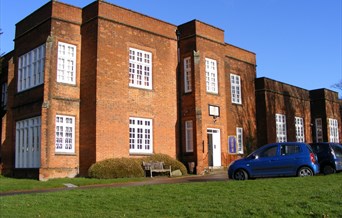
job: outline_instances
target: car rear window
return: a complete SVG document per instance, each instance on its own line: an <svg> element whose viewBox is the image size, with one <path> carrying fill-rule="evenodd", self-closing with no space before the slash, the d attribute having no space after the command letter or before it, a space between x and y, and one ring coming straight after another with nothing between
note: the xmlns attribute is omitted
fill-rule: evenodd
<svg viewBox="0 0 342 218"><path fill-rule="evenodd" d="M337 145L333 144L331 146L333 149L336 156L337 157L342 157L342 146Z"/></svg>
<svg viewBox="0 0 342 218"><path fill-rule="evenodd" d="M281 155L289 155L299 153L301 152L300 146L298 145L281 145Z"/></svg>

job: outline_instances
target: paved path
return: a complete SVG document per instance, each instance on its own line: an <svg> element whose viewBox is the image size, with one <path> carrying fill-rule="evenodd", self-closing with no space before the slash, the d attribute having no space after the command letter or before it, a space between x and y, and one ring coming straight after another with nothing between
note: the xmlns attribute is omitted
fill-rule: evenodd
<svg viewBox="0 0 342 218"><path fill-rule="evenodd" d="M78 189L82 189L82 190L95 188L110 187L128 187L148 185L165 184L187 183L190 182L199 182L222 181L227 181L228 179L226 172L227 171L221 170L204 175L192 175L180 177L154 177L150 179L147 179L143 181L133 182L128 182L118 183L106 184L92 185L76 187L66 187L49 189L39 190L16 191L10 192L4 192L0 193L0 197L5 196L9 196L25 194L44 193L72 190Z"/></svg>

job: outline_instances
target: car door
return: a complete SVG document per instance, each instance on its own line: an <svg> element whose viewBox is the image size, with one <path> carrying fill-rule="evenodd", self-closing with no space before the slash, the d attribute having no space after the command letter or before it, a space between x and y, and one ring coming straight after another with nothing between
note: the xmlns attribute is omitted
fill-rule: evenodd
<svg viewBox="0 0 342 218"><path fill-rule="evenodd" d="M295 175L297 174L297 170L299 166L303 159L306 159L300 154L302 153L301 146L298 144L280 144L280 155L278 160L278 164L279 170L278 172L279 176L284 175Z"/></svg>
<svg viewBox="0 0 342 218"><path fill-rule="evenodd" d="M266 177L275 176L277 172L278 167L279 153L279 148L278 144L273 144L269 146L268 146L264 149L259 152L255 154L254 158L250 160L249 165L251 171L252 177Z"/></svg>

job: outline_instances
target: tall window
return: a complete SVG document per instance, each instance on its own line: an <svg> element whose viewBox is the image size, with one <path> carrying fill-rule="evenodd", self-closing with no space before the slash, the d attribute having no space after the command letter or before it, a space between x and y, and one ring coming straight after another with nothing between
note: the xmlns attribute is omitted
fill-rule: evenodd
<svg viewBox="0 0 342 218"><path fill-rule="evenodd" d="M243 103L242 102L241 97L241 85L240 76L232 74L230 75L231 85L231 95L232 103L239 104Z"/></svg>
<svg viewBox="0 0 342 218"><path fill-rule="evenodd" d="M55 152L58 153L75 153L75 117L69 116L65 116L57 115L56 118L55 140Z"/></svg>
<svg viewBox="0 0 342 218"><path fill-rule="evenodd" d="M286 122L286 116L281 114L276 114L276 130L277 142L286 142L287 140Z"/></svg>
<svg viewBox="0 0 342 218"><path fill-rule="evenodd" d="M129 133L130 153L132 154L136 153L141 154L152 154L153 152L153 144L152 139L153 141L152 135L153 131L152 124L152 120L150 119L136 118L131 117L129 120Z"/></svg>
<svg viewBox="0 0 342 218"><path fill-rule="evenodd" d="M299 142L304 142L305 140L304 131L304 127L303 118L299 117L295 117L295 121L296 137L296 141Z"/></svg>
<svg viewBox="0 0 342 218"><path fill-rule="evenodd" d="M191 76L191 57L189 57L184 59L184 87L185 93L188 93L192 91L192 86L191 81L192 83Z"/></svg>
<svg viewBox="0 0 342 218"><path fill-rule="evenodd" d="M243 128L238 127L237 129L236 127L236 131L237 147L237 153L241 154L245 153L243 151Z"/></svg>
<svg viewBox="0 0 342 218"><path fill-rule="evenodd" d="M41 133L41 116L37 117L31 118L15 122L16 126L15 155L15 168L40 168L40 155Z"/></svg>
<svg viewBox="0 0 342 218"><path fill-rule="evenodd" d="M317 118L315 119L316 135L316 142L323 142L323 131L322 124L322 120L321 118Z"/></svg>
<svg viewBox="0 0 342 218"><path fill-rule="evenodd" d="M6 107L7 103L7 92L8 88L7 83L3 83L2 86L2 92L1 101L1 105L2 107Z"/></svg>
<svg viewBox="0 0 342 218"><path fill-rule="evenodd" d="M339 143L339 138L338 127L338 123L337 119L330 119L329 117L329 124L330 136L330 140L328 141L332 142Z"/></svg>
<svg viewBox="0 0 342 218"><path fill-rule="evenodd" d="M205 60L206 62L206 89L208 93L212 93L217 94L218 92L218 81L217 68L217 64L216 60L214 60L206 58Z"/></svg>
<svg viewBox="0 0 342 218"><path fill-rule="evenodd" d="M185 139L186 141L186 152L193 152L193 121L186 121L185 124L185 131L186 135L185 133L186 139Z"/></svg>
<svg viewBox="0 0 342 218"><path fill-rule="evenodd" d="M152 53L136 49L130 48L129 53L129 86L134 87L136 87L146 89L152 89Z"/></svg>
<svg viewBox="0 0 342 218"><path fill-rule="evenodd" d="M57 74L57 82L71 84L76 84L76 46L74 45L69 44L61 42L59 42L58 45L58 53Z"/></svg>
<svg viewBox="0 0 342 218"><path fill-rule="evenodd" d="M45 44L44 44L40 46L23 55L18 58L18 81L17 88L18 92L20 92L37 86L43 84L44 80L44 74L45 52Z"/></svg>

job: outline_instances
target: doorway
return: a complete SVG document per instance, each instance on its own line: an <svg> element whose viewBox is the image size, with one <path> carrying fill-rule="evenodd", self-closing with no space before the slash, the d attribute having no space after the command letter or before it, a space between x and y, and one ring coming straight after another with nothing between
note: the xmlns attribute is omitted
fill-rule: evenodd
<svg viewBox="0 0 342 218"><path fill-rule="evenodd" d="M211 167L221 167L221 147L220 134L220 130L218 129L207 129L207 133L208 149L208 166Z"/></svg>

